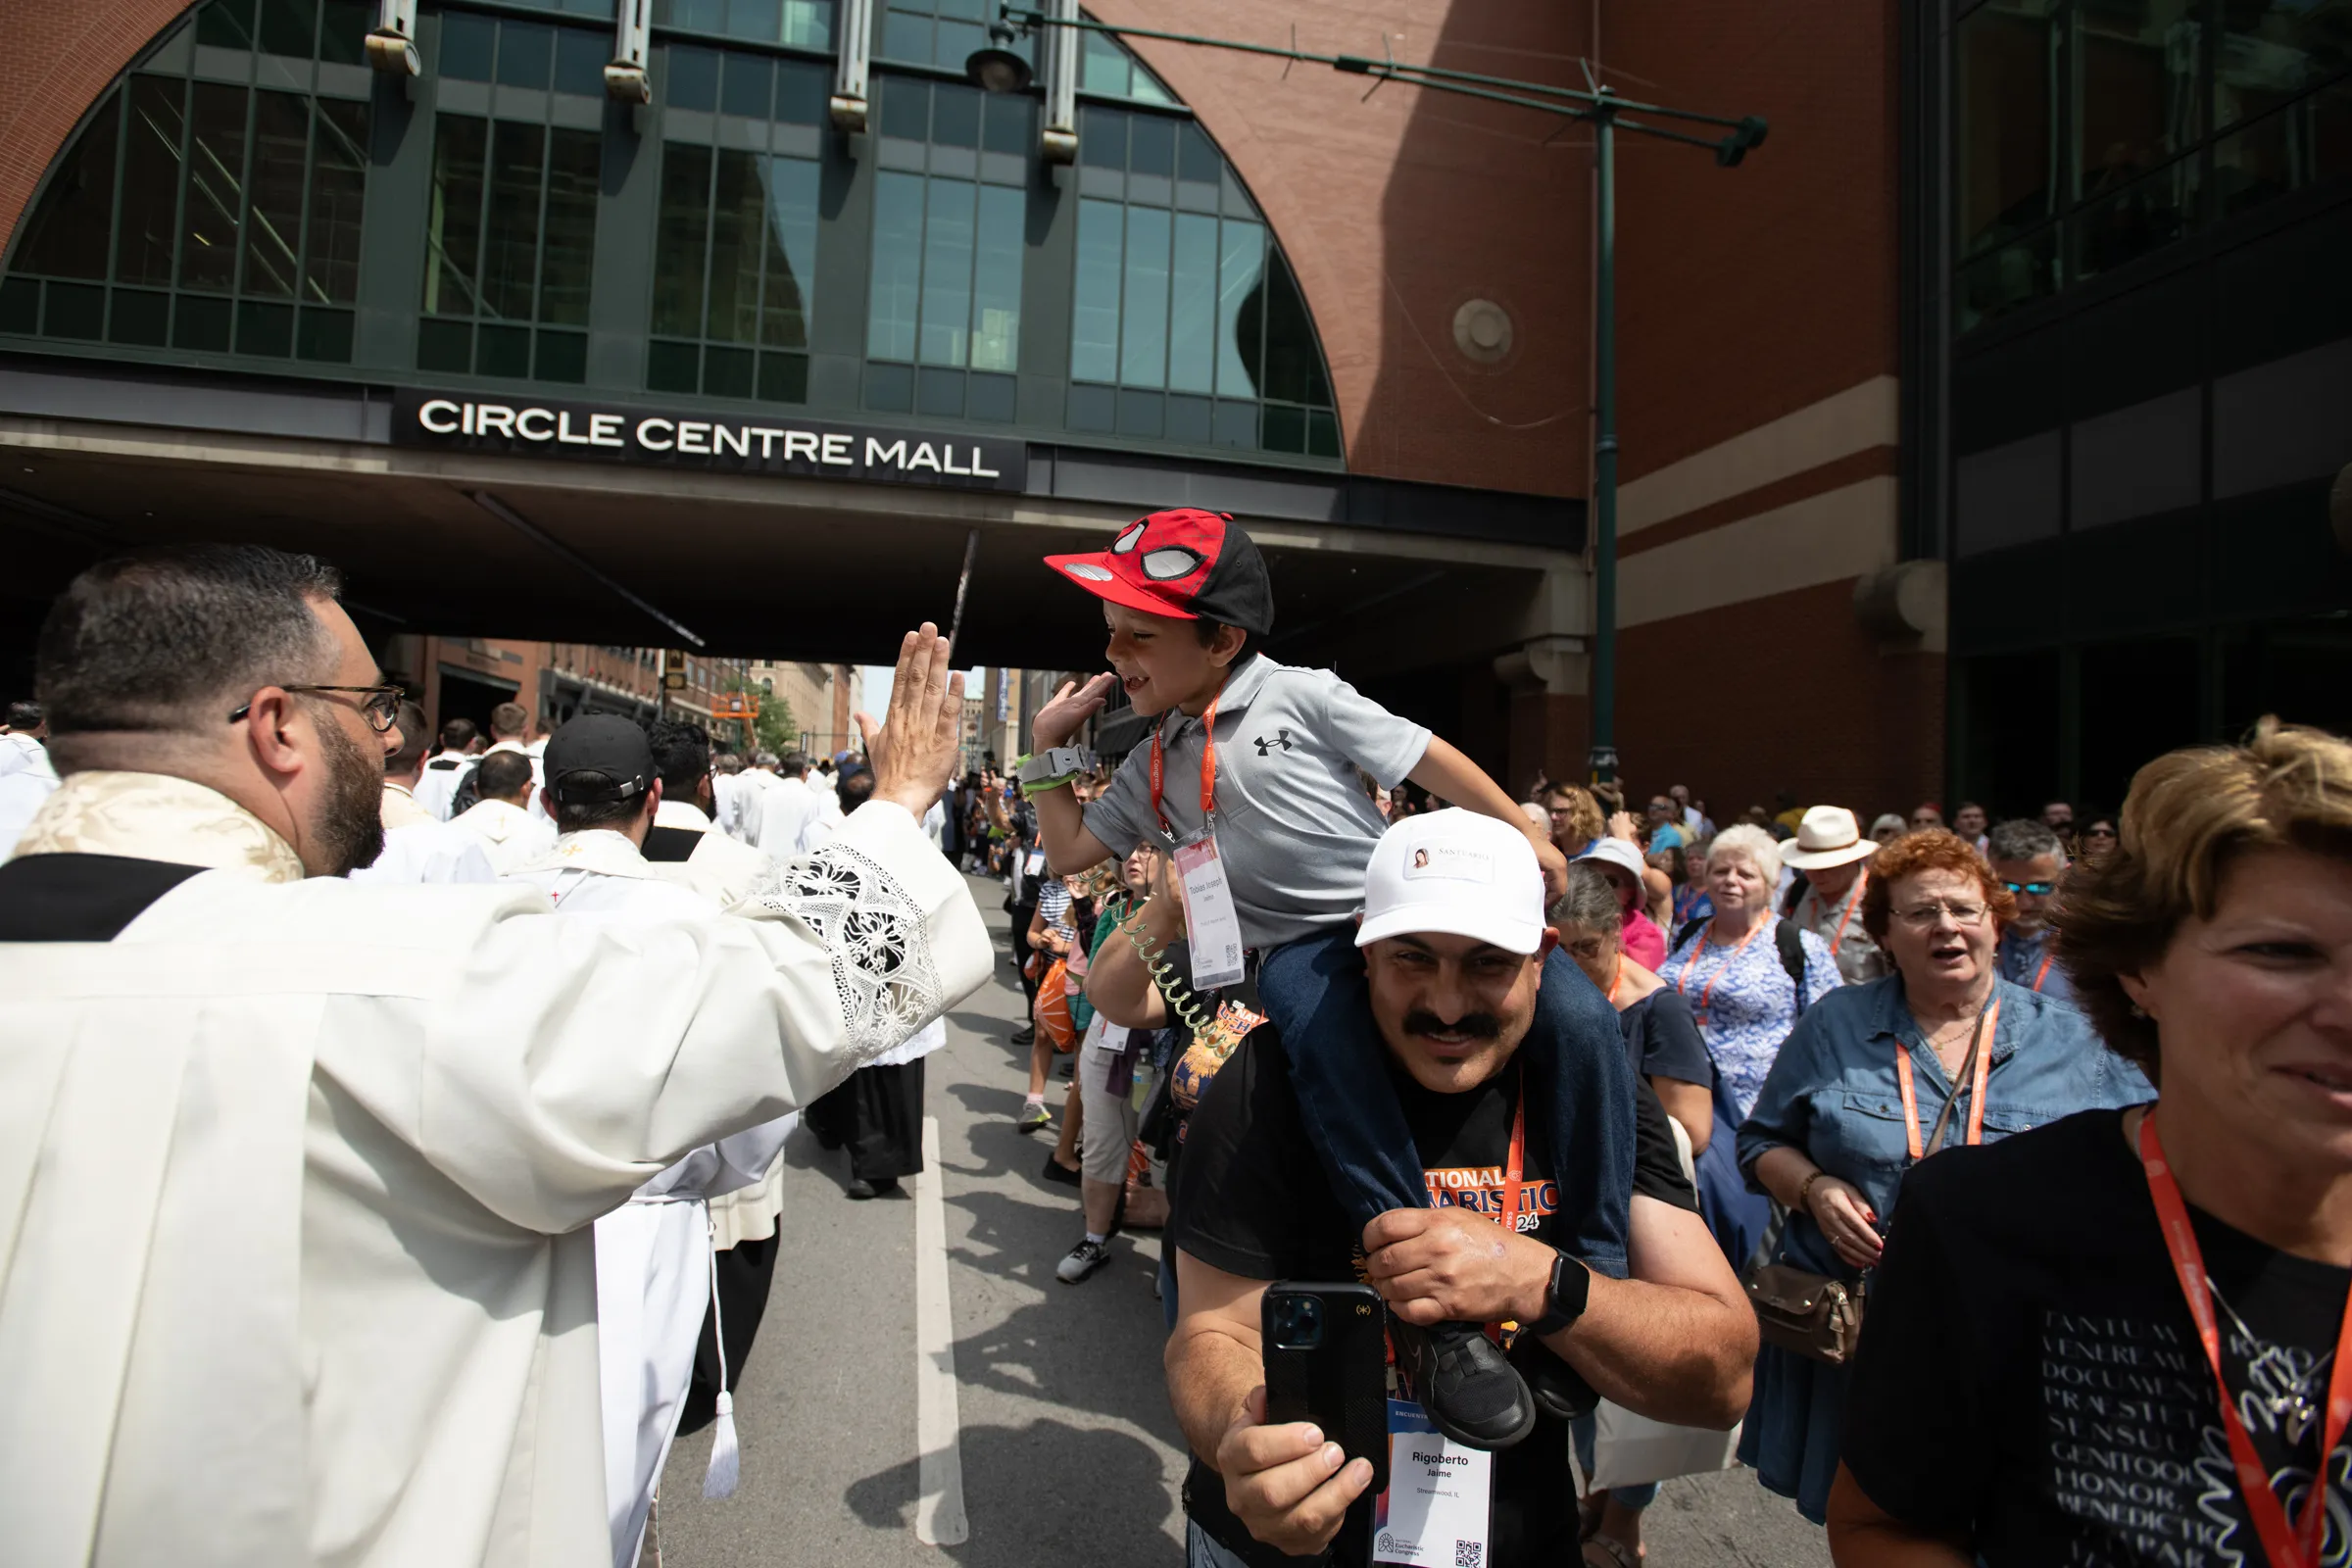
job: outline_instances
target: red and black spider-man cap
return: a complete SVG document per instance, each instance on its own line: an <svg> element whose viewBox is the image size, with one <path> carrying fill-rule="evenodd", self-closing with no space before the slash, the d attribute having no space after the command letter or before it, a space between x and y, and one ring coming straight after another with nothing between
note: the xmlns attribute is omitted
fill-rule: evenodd
<svg viewBox="0 0 2352 1568"><path fill-rule="evenodd" d="M1273 619L1270 577L1254 542L1226 514L1186 508L1155 513L1127 525L1103 552L1045 557L1046 564L1097 597L1150 614L1232 624L1260 637L1270 632Z"/></svg>

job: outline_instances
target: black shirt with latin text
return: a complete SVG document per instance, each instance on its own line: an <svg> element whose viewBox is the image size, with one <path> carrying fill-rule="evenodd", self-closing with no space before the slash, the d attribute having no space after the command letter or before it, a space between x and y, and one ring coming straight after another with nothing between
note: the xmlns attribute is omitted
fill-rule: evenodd
<svg viewBox="0 0 2352 1568"><path fill-rule="evenodd" d="M2121 1110L2087 1111L1986 1147L1950 1150L1908 1174L1867 1302L1860 1349L1851 1374L1842 1453L1851 1475L1878 1507L1921 1531L1968 1541L1988 1568L2051 1565L2084 1568L2260 1568L2268 1559L2239 1494L2214 1383ZM2228 1386L2277 1492L2298 1521L2316 1467L2335 1345L2352 1272L2278 1250L2190 1206L2213 1296ZM2325 1461L2330 1515L2321 1568L2352 1562L2352 1449L2340 1444Z"/></svg>

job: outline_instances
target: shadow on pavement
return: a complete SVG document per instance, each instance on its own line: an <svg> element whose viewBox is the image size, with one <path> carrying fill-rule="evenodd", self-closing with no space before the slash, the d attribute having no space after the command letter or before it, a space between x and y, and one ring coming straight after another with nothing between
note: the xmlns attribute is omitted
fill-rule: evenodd
<svg viewBox="0 0 2352 1568"><path fill-rule="evenodd" d="M953 1561L975 1568L1177 1568L1185 1553L1167 1530L1175 1505L1169 1494L1160 1456L1142 1441L1120 1432L1086 1431L1045 1418L1022 1428L980 1426L963 1429L960 1446L969 1538L963 1544L940 1548ZM848 1506L870 1528L906 1528L913 1516L919 1462L911 1459L854 1483L844 1495Z"/></svg>

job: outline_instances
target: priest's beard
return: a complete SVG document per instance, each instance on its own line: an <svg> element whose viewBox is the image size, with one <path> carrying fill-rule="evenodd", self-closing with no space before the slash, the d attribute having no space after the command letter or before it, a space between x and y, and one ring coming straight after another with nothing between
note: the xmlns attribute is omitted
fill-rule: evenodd
<svg viewBox="0 0 2352 1568"><path fill-rule="evenodd" d="M380 755L372 758L335 722L326 721L317 725L327 763L329 788L322 809L311 829L329 875L341 875L374 863L384 848L382 809L384 768Z"/></svg>

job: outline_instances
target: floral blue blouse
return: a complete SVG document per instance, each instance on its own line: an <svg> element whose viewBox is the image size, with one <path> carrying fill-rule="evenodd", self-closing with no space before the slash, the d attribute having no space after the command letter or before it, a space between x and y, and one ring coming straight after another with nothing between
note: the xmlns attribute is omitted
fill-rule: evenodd
<svg viewBox="0 0 2352 1568"><path fill-rule="evenodd" d="M1897 1050L1910 1054L1923 1144L1954 1090L1907 1006L1900 974L1840 990L1807 1012L1782 1049L1737 1140L1738 1163L1753 1187L1755 1162L1773 1147L1796 1146L1826 1172L1855 1185L1883 1221L1891 1215L1902 1177L1912 1163L1896 1068ZM2003 980L1995 983L1999 1004L1985 1093L1982 1135L1985 1144L2086 1109L2128 1106L2156 1098L2138 1069L2107 1051L2082 1015L2056 1000ZM1784 1235L1783 1257L1798 1266L1821 1274L1849 1275L1808 1214L1791 1213ZM1966 1092L1944 1139L1947 1149L1965 1141Z"/></svg>
<svg viewBox="0 0 2352 1568"><path fill-rule="evenodd" d="M1743 948L1734 944L1708 945L1705 926L1696 931L1671 954L1659 971L1661 978L1683 992L1733 1102L1743 1116L1748 1112L1799 1014L1794 983L1783 963L1773 930L1761 925ZM1807 1009L1840 986L1840 976L1829 946L1815 934L1799 933L1803 952Z"/></svg>

